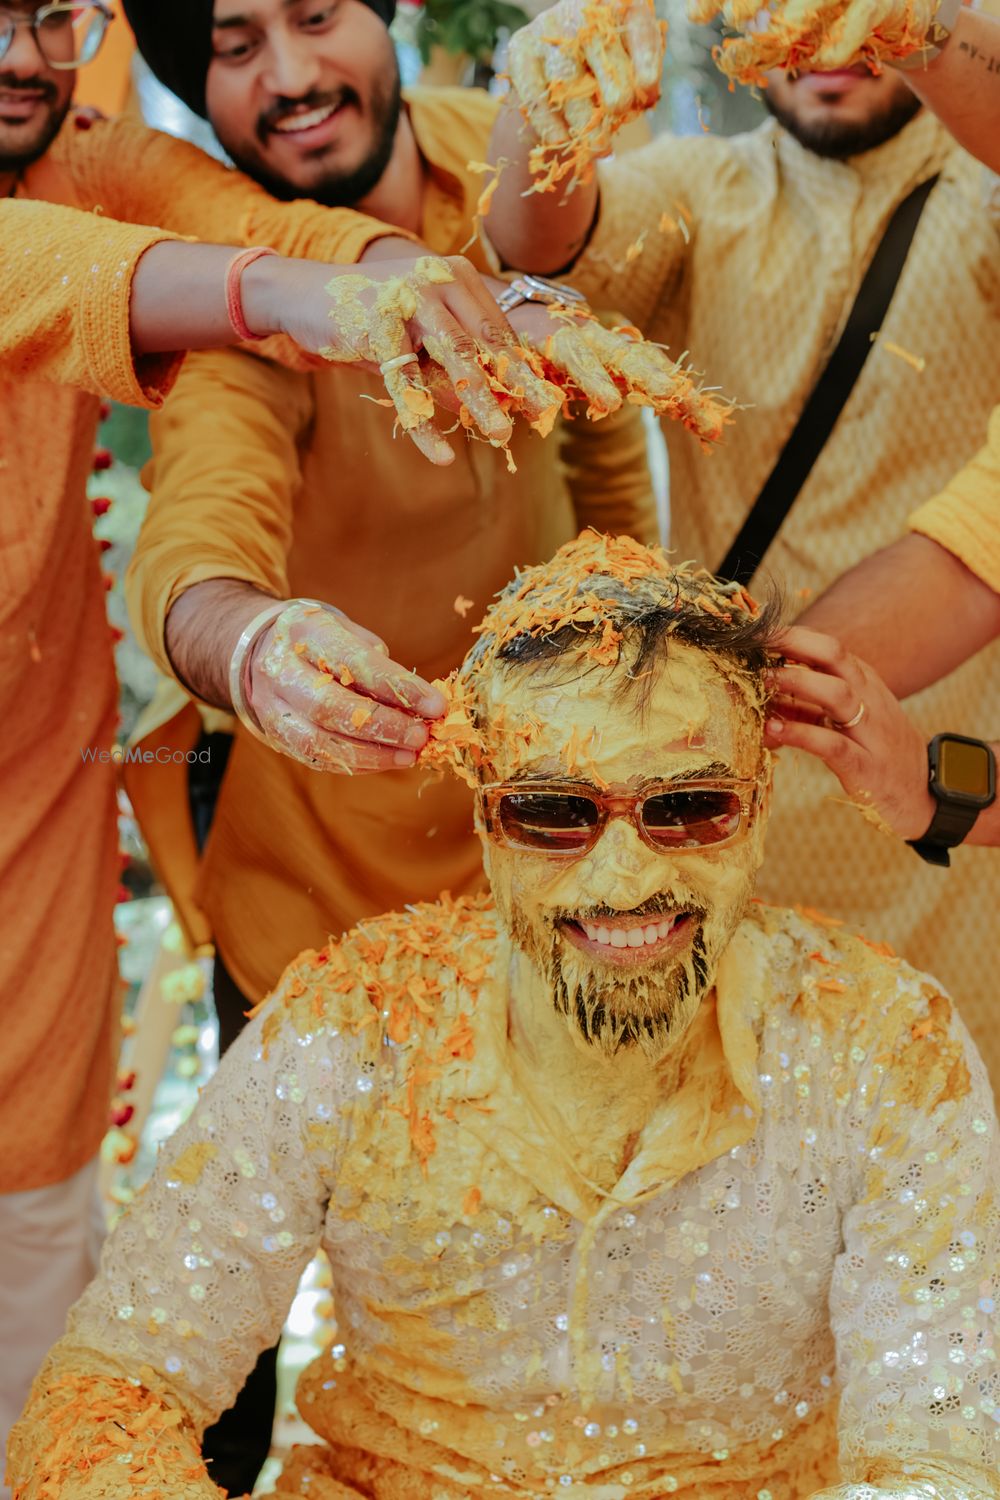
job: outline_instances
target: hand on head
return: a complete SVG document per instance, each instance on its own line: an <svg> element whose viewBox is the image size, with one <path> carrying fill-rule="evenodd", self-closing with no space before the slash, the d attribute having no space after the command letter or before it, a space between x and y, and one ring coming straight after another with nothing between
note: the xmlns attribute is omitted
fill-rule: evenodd
<svg viewBox="0 0 1000 1500"><path fill-rule="evenodd" d="M446 701L437 689L391 660L382 640L331 607L295 600L258 639L245 674L247 707L271 746L314 768L349 774L412 767L429 734L425 721L443 713Z"/></svg>
<svg viewBox="0 0 1000 1500"><path fill-rule="evenodd" d="M791 627L775 643L785 653L786 663L771 675L773 694L766 726L766 742L772 750L786 746L802 749L827 764L852 802L871 813L884 828L905 839L919 838L930 824L936 806L928 788L926 742L875 670L841 646L835 638L801 627Z"/></svg>

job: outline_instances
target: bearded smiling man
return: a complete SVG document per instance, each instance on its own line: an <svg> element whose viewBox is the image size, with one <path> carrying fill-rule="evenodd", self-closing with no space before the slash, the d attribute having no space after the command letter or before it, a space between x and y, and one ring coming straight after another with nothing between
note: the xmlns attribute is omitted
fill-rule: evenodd
<svg viewBox="0 0 1000 1500"><path fill-rule="evenodd" d="M163 1152L151 1183L116 1227L101 1268L40 1376L9 1452L19 1500L175 1493L197 1500L217 1494L199 1460L199 1438L283 1322L301 1271L321 1243L331 1262L339 1341L302 1375L297 1403L322 1444L293 1450L275 1491L283 1499L532 1497L826 1500L996 1500L1000 1400L996 1362L998 1131L982 1063L937 983L828 920L750 903L769 807L769 762L761 740L771 622L742 592L631 541L588 534L517 578L488 612L479 641L449 686L450 709L430 745L430 763L456 765L474 784L491 896L419 905L370 921L294 962Z"/></svg>
<svg viewBox="0 0 1000 1500"><path fill-rule="evenodd" d="M958 146L941 119L996 168L996 22L950 6L928 13L926 68L873 74L856 56L835 71L790 73L771 68L761 95L772 117L745 136L660 137L641 151L600 163L590 183L531 195L530 153L538 140L570 139L585 161L590 138L571 111L545 102L554 38L569 44L581 22L582 0L561 0L514 37L510 69L532 123L525 123L516 97L498 121L490 158L507 160L485 226L504 265L543 274L563 273L580 291L623 310L650 337L675 350L691 348L726 390L743 403L725 446L705 465L683 432L665 429L671 476L671 547L746 582L762 564L796 602L816 595L864 557L897 539L914 508L942 489L979 449L1000 379L1000 200L995 177ZM836 912L935 973L957 993L995 1081L1000 1087L1000 1036L995 1025L992 927L1000 900L1000 865L987 850L963 849L946 875L847 810L826 768L790 754L779 765L761 892L784 905L796 900ZM565 47L556 72L567 100L592 90L582 109L588 119L597 98L610 125L654 100L659 87L658 39L649 35L644 0L634 0L620 33L640 84L612 94L605 80L622 78L621 48L591 72ZM1000 651L993 646L912 702L914 721L926 740L941 730L975 736L1000 717ZM871 8L848 0L835 25L870 47ZM800 24L779 2L749 28ZM892 0L878 12L881 31L894 27L905 6ZM767 546L767 521L780 528Z"/></svg>
<svg viewBox="0 0 1000 1500"><path fill-rule="evenodd" d="M298 68L288 97L262 100L246 87L245 74L264 42L254 6L246 0L216 0L213 16L213 52L220 65L209 69L206 103L219 139L237 165L280 200L308 196L328 206L354 206L378 185L392 160L402 107L400 77L392 39L375 10L353 10L344 24L347 7L340 5L337 57L341 82L334 88L322 87L319 68L315 84L305 88ZM313 2L307 9L307 27L318 37L338 24L338 5ZM280 93L282 80L280 56L272 86Z"/></svg>

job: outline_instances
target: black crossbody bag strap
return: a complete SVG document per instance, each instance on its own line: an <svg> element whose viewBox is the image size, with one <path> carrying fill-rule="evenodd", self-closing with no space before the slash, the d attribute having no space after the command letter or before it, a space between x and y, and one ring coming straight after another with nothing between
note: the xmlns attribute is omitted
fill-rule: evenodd
<svg viewBox="0 0 1000 1500"><path fill-rule="evenodd" d="M763 488L717 572L720 577L747 584L760 565L808 477L847 402L889 308L926 200L938 179L937 174L919 185L897 206L862 281L843 332Z"/></svg>

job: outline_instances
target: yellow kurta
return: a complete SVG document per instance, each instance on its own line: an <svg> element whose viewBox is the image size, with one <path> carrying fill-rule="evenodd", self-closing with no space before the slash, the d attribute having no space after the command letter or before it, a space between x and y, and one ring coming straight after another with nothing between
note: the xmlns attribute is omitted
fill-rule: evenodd
<svg viewBox="0 0 1000 1500"><path fill-rule="evenodd" d="M758 907L737 931L679 1049L677 1082L653 1102L620 1178L595 1183L509 1029L512 951L488 901L432 904L381 918L291 965L276 997L234 1046L108 1245L99 1276L74 1309L11 1442L11 1473L20 1500L211 1500L217 1493L198 1460L198 1439L281 1328L302 1270L320 1243L331 1261L339 1340L299 1382L299 1408L325 1444L296 1450L278 1486L285 1500L523 1500L553 1494L572 1500L806 1500L997 1499L996 1313L998 1134L985 1073L946 997L899 961L794 913Z"/></svg>
<svg viewBox="0 0 1000 1500"><path fill-rule="evenodd" d="M971 462L954 476L942 492L918 508L909 518L909 528L928 537L955 555L974 573L996 591L1000 593L1000 409L998 405L991 415L987 443Z"/></svg>
<svg viewBox="0 0 1000 1500"><path fill-rule="evenodd" d="M112 917L117 883L116 770L110 758L117 708L112 644L86 486L92 468L100 393L135 405L156 406L180 362L173 357L132 359L128 305L134 271L145 249L174 233L229 243L268 243L287 253L353 261L386 228L365 216L308 203L280 205L258 187L183 142L125 122L90 123L72 112L48 153L21 174L14 197L0 202L0 736L4 815L0 821L0 1015L0 1192L22 1191L66 1179L96 1153L105 1128L117 1045L118 990Z"/></svg>
<svg viewBox="0 0 1000 1500"><path fill-rule="evenodd" d="M655 541L656 523L641 423L633 406L597 425L578 420L562 432L571 483L560 473L560 442L519 430L512 445L518 473L508 474L503 454L458 436L455 464L435 469L392 432L393 415L363 397L385 396L379 380L337 370L297 375L241 351L189 356L169 403L152 425L155 455L147 480L153 496L128 579L130 607L139 637L164 673L171 670L162 639L166 614L184 588L214 577L245 579L270 592L326 599L384 638L394 658L429 678L449 673L472 643L471 628L516 567L543 560L585 525ZM483 878L468 789L420 770L350 778L315 772L269 749L238 730L193 904L193 845L174 767L133 767L128 783L145 832L192 939L202 943L212 934L243 991L257 999L272 987L290 954L369 915L419 899L480 888ZM429 171L422 237L439 254L455 254L468 242L482 181L466 164L484 157L496 103L472 90L410 92L411 121ZM459 595L472 602L464 618L454 607Z"/></svg>
<svg viewBox="0 0 1000 1500"><path fill-rule="evenodd" d="M772 122L736 138L664 139L601 170L601 214L592 242L570 278L593 297L622 307L649 335L678 353L688 347L712 381L745 404L725 442L707 459L684 432L665 428L671 467L671 542L680 556L718 567L774 463L847 317L864 270L894 207L918 183L939 170L942 176L925 209L883 331L885 340L926 361L922 374L883 342L876 344L831 437L767 558L765 570L784 586L793 612L862 558L899 537L914 506L944 487L981 446L989 412L1000 391L1000 184L955 145L934 117L924 112L886 145L844 164L815 157ZM1000 1081L1000 1031L995 1024L994 935L1000 896L1000 865L991 850L962 849L948 873L927 866L842 806L837 785L824 766L788 752L780 759L761 890L768 899L816 905L893 942L910 961L939 975L958 996L997 1085ZM929 736L942 730L994 738L1000 731L1000 650L992 648L907 705ZM690 242L659 222L664 211L676 220L681 205L691 213ZM642 252L626 265L626 252L645 230Z"/></svg>

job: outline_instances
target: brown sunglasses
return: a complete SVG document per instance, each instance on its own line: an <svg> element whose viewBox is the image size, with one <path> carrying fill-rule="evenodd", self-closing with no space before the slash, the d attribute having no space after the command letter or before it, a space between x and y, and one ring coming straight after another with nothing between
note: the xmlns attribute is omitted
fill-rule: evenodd
<svg viewBox="0 0 1000 1500"><path fill-rule="evenodd" d="M684 852L731 843L749 825L757 806L762 781L760 776L751 780L664 781L649 783L637 791L622 786L599 790L587 783L561 781L489 784L479 791L481 811L487 836L514 849L577 857L592 850L612 817L626 817L646 844L656 852Z"/></svg>

